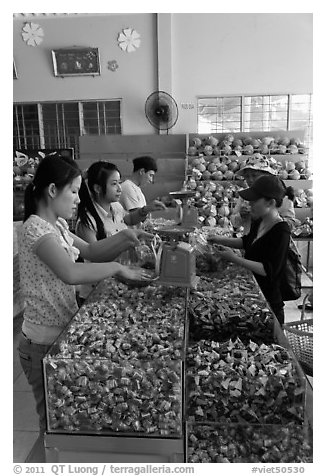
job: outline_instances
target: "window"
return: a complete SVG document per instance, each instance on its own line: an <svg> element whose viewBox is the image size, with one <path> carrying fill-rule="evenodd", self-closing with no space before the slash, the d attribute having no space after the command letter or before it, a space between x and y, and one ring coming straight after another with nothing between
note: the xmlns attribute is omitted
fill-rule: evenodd
<svg viewBox="0 0 326 476"><path fill-rule="evenodd" d="M287 130L288 114L288 95L284 96L251 96L243 98L243 132L254 131Z"/></svg>
<svg viewBox="0 0 326 476"><path fill-rule="evenodd" d="M69 103L47 103L42 105L42 120L44 139L44 148L56 148L73 147L75 150L78 145L78 137L80 136L79 113L78 103L67 102Z"/></svg>
<svg viewBox="0 0 326 476"><path fill-rule="evenodd" d="M18 149L36 149L41 147L40 142L40 136L39 123L38 108L36 104L28 104L24 105L18 105L14 106L13 117L13 124L14 146Z"/></svg>
<svg viewBox="0 0 326 476"><path fill-rule="evenodd" d="M57 148L68 148L73 147L75 151L75 155L78 159L78 154L79 136L84 135L96 135L121 134L120 100L110 100L106 101L67 102L61 103L51 102L35 104L15 104L13 112L14 148L20 149Z"/></svg>
<svg viewBox="0 0 326 476"><path fill-rule="evenodd" d="M304 95L268 95L246 96L216 97L207 97L198 99L197 113L198 133L242 132L259 131L294 130L305 129L305 144L309 150L309 155L312 154L312 94L306 94Z"/></svg>
<svg viewBox="0 0 326 476"><path fill-rule="evenodd" d="M83 103L84 120L83 129L86 134L121 134L120 109L120 101L113 101L111 102Z"/></svg>

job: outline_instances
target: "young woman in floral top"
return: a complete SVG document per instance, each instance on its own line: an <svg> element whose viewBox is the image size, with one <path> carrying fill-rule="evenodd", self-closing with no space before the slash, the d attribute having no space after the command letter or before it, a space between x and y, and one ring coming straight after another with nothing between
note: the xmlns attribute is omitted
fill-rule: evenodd
<svg viewBox="0 0 326 476"><path fill-rule="evenodd" d="M25 219L18 238L21 286L25 303L24 318L19 346L20 361L28 381L32 387L40 420L40 429L43 433L46 426L42 364L42 360L51 345L63 330L78 308L76 300L75 285L99 281L105 278L118 275L131 279L146 279L147 275L145 270L133 270L116 262L109 262L130 247L137 245L139 236L144 235L144 231L125 229L113 236L91 243L86 242L69 231L66 220L72 217L80 200L78 194L81 183L81 173L75 161L55 155L44 157L38 167L33 181L27 188L25 194ZM85 263L75 262L79 255L92 262Z"/></svg>

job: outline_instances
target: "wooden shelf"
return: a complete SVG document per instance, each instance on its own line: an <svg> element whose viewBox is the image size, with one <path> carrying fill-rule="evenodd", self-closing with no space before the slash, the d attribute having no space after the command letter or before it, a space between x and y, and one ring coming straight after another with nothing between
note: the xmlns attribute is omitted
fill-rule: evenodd
<svg viewBox="0 0 326 476"><path fill-rule="evenodd" d="M202 179L196 180L195 178L195 182L198 183L207 183L211 182L225 184L241 184L245 181L243 180L218 180L210 179L200 180Z"/></svg>
<svg viewBox="0 0 326 476"><path fill-rule="evenodd" d="M291 153L285 154L277 154L273 153L271 154L263 154L265 155L269 158L273 158L278 161L282 162L283 160L295 162L302 160L308 160L307 153L299 154L289 154Z"/></svg>
<svg viewBox="0 0 326 476"><path fill-rule="evenodd" d="M301 180L284 180L285 185L288 186L293 186L293 188L298 189L300 188L305 189L311 189L313 186L313 181L311 180L299 179ZM195 179L196 184L197 183L206 183L211 182L225 184L232 184L241 185L244 183L244 179L226 180L221 180L207 179L203 180L199 179Z"/></svg>
<svg viewBox="0 0 326 476"><path fill-rule="evenodd" d="M303 141L304 137L304 129L299 129L297 130L291 130L287 131L283 130L267 131L261 131L239 132L233 132L227 133L229 132L213 133L188 133L188 144L193 138L197 137L201 139L206 138L210 136L218 138L223 140L226 135L233 135L235 139L244 139L250 137L256 139L264 137L274 137L274 138L278 137L285 138L283 137L294 138L298 138Z"/></svg>
<svg viewBox="0 0 326 476"><path fill-rule="evenodd" d="M299 179L301 180L284 180L285 185L288 186L293 186L293 188L298 189L300 188L305 189L311 189L313 186L313 181L311 180Z"/></svg>

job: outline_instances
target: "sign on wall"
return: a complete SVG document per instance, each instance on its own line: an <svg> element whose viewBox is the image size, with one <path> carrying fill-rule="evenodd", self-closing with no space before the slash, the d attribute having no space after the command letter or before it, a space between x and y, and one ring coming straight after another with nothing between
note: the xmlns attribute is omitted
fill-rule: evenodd
<svg viewBox="0 0 326 476"><path fill-rule="evenodd" d="M54 75L58 77L68 76L91 75L100 75L100 70L99 53L98 48L87 47L85 48L78 48L74 47L69 49L62 49L52 50L52 57L54 69Z"/></svg>

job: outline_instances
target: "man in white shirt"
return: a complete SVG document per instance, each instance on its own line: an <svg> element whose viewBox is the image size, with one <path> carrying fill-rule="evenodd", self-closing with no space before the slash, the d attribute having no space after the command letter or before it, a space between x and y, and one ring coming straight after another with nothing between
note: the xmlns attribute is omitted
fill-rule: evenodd
<svg viewBox="0 0 326 476"><path fill-rule="evenodd" d="M149 156L142 156L134 159L133 162L134 167L132 177L124 181L121 186L122 191L121 194L120 201L125 210L130 211L140 208L144 209L144 212L149 213L156 210L165 209L165 205L157 199L147 205L145 197L141 189L141 187L148 183L153 183L155 174L157 171L157 165L155 159Z"/></svg>

